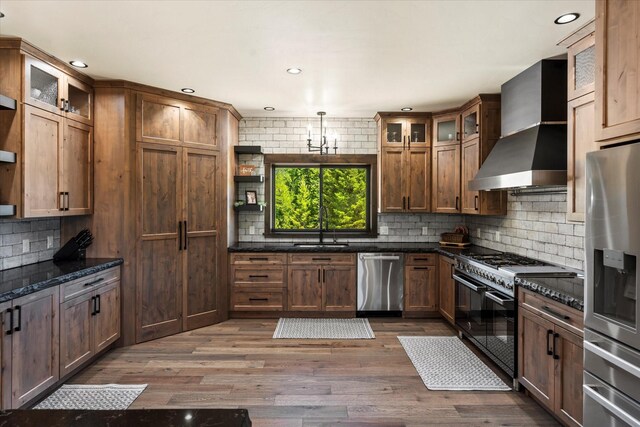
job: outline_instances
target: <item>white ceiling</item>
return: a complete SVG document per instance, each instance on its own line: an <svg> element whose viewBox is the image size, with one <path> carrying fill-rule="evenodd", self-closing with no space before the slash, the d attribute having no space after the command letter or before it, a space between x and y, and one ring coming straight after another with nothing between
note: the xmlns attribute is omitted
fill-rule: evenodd
<svg viewBox="0 0 640 427"><path fill-rule="evenodd" d="M193 86L199 96L231 103L245 116L314 116L317 110L327 110L328 116L372 117L376 111L393 111L410 105L416 111L431 111L458 105L479 93L498 92L502 83L539 60L566 51L555 45L558 41L593 18L595 2L590 0L313 1L48 1L0 0L0 9L6 16L0 20L0 35L20 36L62 60L80 59L88 63L87 73L97 79L124 79L172 90ZM553 23L554 18L566 12L578 12L582 16L576 22L560 26ZM294 77L284 71L290 67L301 67L303 73ZM263 111L264 106L275 106L275 112Z"/></svg>

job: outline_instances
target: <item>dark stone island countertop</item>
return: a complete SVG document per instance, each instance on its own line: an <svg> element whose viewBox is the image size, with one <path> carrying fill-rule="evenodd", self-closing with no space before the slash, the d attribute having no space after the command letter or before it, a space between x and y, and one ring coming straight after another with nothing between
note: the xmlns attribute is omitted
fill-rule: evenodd
<svg viewBox="0 0 640 427"><path fill-rule="evenodd" d="M0 271L0 303L8 301L70 281L96 273L123 264L123 258L91 258L86 260L60 262L46 261Z"/></svg>
<svg viewBox="0 0 640 427"><path fill-rule="evenodd" d="M436 243L392 243L361 242L351 243L347 246L339 247L334 247L329 244L325 246L308 247L294 246L294 243L240 243L228 248L228 252L278 252L293 253L297 252L334 253L382 252L423 253L437 253L452 257L460 255L500 253L497 251L474 245L463 249L447 247L443 247Z"/></svg>
<svg viewBox="0 0 640 427"><path fill-rule="evenodd" d="M129 427L133 426L142 427L206 427L218 426L239 427L250 427L251 423L247 409L143 409L141 410L18 410L0 411L0 427L108 427Z"/></svg>
<svg viewBox="0 0 640 427"><path fill-rule="evenodd" d="M528 278L516 278L516 284L524 289L531 291L584 312L584 279L580 277L571 278L533 277Z"/></svg>

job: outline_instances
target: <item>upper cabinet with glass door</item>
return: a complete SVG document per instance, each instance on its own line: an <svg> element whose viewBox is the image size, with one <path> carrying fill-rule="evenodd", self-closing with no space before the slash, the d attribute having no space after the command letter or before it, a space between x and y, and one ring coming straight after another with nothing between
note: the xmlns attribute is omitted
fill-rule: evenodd
<svg viewBox="0 0 640 427"><path fill-rule="evenodd" d="M462 126L462 141L463 143L474 139L479 137L480 133L480 103L473 106L462 112L461 118Z"/></svg>
<svg viewBox="0 0 640 427"><path fill-rule="evenodd" d="M25 85L24 102L28 104L88 125L92 125L93 91L90 86L79 80L44 62L25 55Z"/></svg>
<svg viewBox="0 0 640 427"><path fill-rule="evenodd" d="M381 133L382 146L389 147L398 147L408 149L412 146L416 147L421 146L430 146L430 140L429 115L423 115L408 116L404 115L396 115L392 113L379 113L382 119L381 126L382 126Z"/></svg>
<svg viewBox="0 0 640 427"><path fill-rule="evenodd" d="M454 144L460 142L460 133L459 124L460 116L459 112L451 112L433 117L433 144L436 146Z"/></svg>

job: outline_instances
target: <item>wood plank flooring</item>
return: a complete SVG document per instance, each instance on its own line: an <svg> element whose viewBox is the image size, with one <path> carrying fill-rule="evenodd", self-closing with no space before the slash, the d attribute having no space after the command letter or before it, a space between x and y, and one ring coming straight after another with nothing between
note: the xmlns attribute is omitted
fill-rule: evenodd
<svg viewBox="0 0 640 427"><path fill-rule="evenodd" d="M78 384L117 383L123 384L148 383L148 387L130 408L247 408L255 426L421 426L425 425L464 426L488 425L557 426L557 422L523 392L470 392L430 391L425 387L396 337L400 335L454 335L455 331L442 320L369 319L377 339L340 341L316 340L272 340L277 320L232 320L216 325L134 346L113 350L69 381Z"/></svg>

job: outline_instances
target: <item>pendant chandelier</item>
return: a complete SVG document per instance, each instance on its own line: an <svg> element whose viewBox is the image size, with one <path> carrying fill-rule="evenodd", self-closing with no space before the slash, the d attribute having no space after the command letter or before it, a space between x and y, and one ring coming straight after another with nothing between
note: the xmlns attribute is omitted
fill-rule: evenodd
<svg viewBox="0 0 640 427"><path fill-rule="evenodd" d="M308 127L308 133L307 146L309 152L318 152L322 155L329 154L329 150L331 149L335 152L332 154L337 154L337 137L335 133L333 135L334 143L334 147L329 147L329 142L327 136L327 129L323 125L323 117L327 113L323 111L317 112L317 114L320 118L320 142L316 145L312 145L312 128L310 124Z"/></svg>

